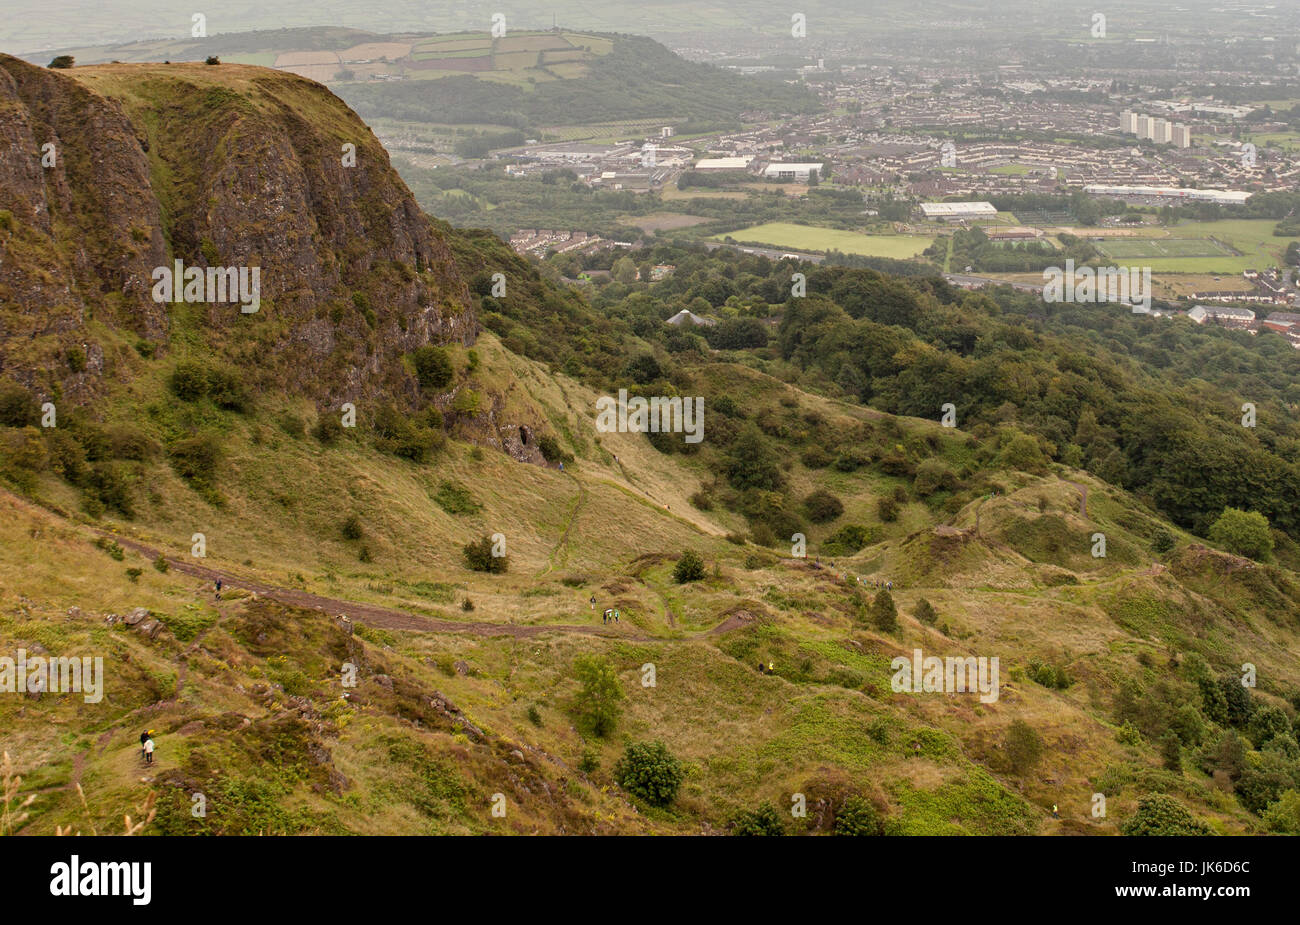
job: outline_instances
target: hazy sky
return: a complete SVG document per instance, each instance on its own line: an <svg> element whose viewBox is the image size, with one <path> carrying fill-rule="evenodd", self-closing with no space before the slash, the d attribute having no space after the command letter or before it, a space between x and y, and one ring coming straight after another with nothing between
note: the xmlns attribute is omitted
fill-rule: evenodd
<svg viewBox="0 0 1300 925"><path fill-rule="evenodd" d="M504 13L511 28L549 28L554 14L561 26L597 31L658 35L737 31L775 33L788 28L792 11L806 14L809 34L824 30L864 36L914 25L919 32L949 26L954 30L975 28L1044 33L1085 27L1094 12L1104 13L1117 34L1143 29L1196 29L1204 25L1207 34L1270 31L1292 37L1300 20L1300 0L1276 0L1254 3L1225 0L600 0L353 0L43 0L0 0L0 52L21 53L157 38L189 37L193 13L205 14L208 34L309 26L345 26L379 32L402 31L447 32L489 28L493 13Z"/></svg>

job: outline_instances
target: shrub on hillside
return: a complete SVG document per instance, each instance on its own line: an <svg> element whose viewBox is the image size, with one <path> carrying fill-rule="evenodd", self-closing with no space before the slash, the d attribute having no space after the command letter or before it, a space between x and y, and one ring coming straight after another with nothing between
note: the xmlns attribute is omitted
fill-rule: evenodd
<svg viewBox="0 0 1300 925"><path fill-rule="evenodd" d="M206 434L180 440L174 444L169 453L170 462L178 475L195 486L208 486L214 481L221 456L221 452L218 442L213 436Z"/></svg>
<svg viewBox="0 0 1300 925"><path fill-rule="evenodd" d="M662 742L629 744L614 768L615 781L626 791L654 806L666 806L674 800L685 775L681 762L673 756Z"/></svg>
<svg viewBox="0 0 1300 925"><path fill-rule="evenodd" d="M1030 679L1043 686L1052 689L1063 690L1069 687L1071 682L1064 669L1044 662L1035 658L1029 661L1027 672Z"/></svg>
<svg viewBox="0 0 1300 925"><path fill-rule="evenodd" d="M896 522L898 515L898 504L893 498L883 497L878 500L877 507L878 516L882 522L889 523Z"/></svg>
<svg viewBox="0 0 1300 925"><path fill-rule="evenodd" d="M871 605L870 614L871 623L878 630L882 632L893 632L898 628L897 617L897 609L892 597L888 590L881 590Z"/></svg>
<svg viewBox="0 0 1300 925"><path fill-rule="evenodd" d="M595 656L581 656L575 660L573 669L575 678L580 682L580 688L575 704L575 712L579 727L587 735L604 738L613 732L620 716L625 695L613 664L607 658Z"/></svg>
<svg viewBox="0 0 1300 925"><path fill-rule="evenodd" d="M1176 542L1174 535L1164 528L1158 528L1152 539L1151 549L1157 554L1164 554L1174 549Z"/></svg>
<svg viewBox="0 0 1300 925"><path fill-rule="evenodd" d="M844 556L856 554L864 547L878 539L878 532L875 528L854 524L846 524L829 537L821 545L821 553L830 556Z"/></svg>
<svg viewBox="0 0 1300 925"><path fill-rule="evenodd" d="M364 530L360 518L355 513L347 517L342 523L340 527L340 532L345 540L354 541L362 539L364 535Z"/></svg>
<svg viewBox="0 0 1300 925"><path fill-rule="evenodd" d="M1022 720L1017 720L1012 722L1008 729L1004 745L1004 750L1012 771L1018 774L1028 774L1040 762L1045 747L1042 738L1032 727Z"/></svg>
<svg viewBox="0 0 1300 925"><path fill-rule="evenodd" d="M740 811L732 816L729 824L732 836L780 836L785 834L785 823L778 810L769 802L764 802L754 809Z"/></svg>
<svg viewBox="0 0 1300 925"><path fill-rule="evenodd" d="M312 432L314 437L323 444L330 445L336 442L343 434L344 429L340 420L332 413L326 412L319 416Z"/></svg>
<svg viewBox="0 0 1300 925"><path fill-rule="evenodd" d="M546 460L553 463L560 462L571 463L575 460L573 454L564 451L556 439L551 434L544 434L538 440L538 446Z"/></svg>
<svg viewBox="0 0 1300 925"><path fill-rule="evenodd" d="M832 463L833 459L827 451L822 447L818 445L810 448L802 454L801 461L804 466L810 469L822 469L828 466Z"/></svg>
<svg viewBox="0 0 1300 925"><path fill-rule="evenodd" d="M809 519L816 524L827 523L841 516L844 511L843 503L833 494L825 490L820 489L813 492L805 498L803 505Z"/></svg>
<svg viewBox="0 0 1300 925"><path fill-rule="evenodd" d="M703 558L693 550L686 550L679 559L673 569L673 576L675 581L680 584L701 580L705 577L705 568Z"/></svg>
<svg viewBox="0 0 1300 925"><path fill-rule="evenodd" d="M39 424L39 408L36 401L26 389L12 382L0 383L0 425L11 427L23 427Z"/></svg>
<svg viewBox="0 0 1300 925"><path fill-rule="evenodd" d="M1137 812L1121 826L1121 833L1128 836L1201 836L1213 834L1209 828L1196 820L1184 806L1172 797L1162 794L1146 796L1139 800Z"/></svg>
<svg viewBox="0 0 1300 925"><path fill-rule="evenodd" d="M854 795L847 798L835 812L833 834L837 836L877 836L883 834L883 822L872 802L860 796Z"/></svg>
<svg viewBox="0 0 1300 925"><path fill-rule="evenodd" d="M471 515L477 513L481 508L467 487L457 481L445 480L440 483L433 497L435 502L447 513L455 515Z"/></svg>
<svg viewBox="0 0 1300 925"><path fill-rule="evenodd" d="M1261 561L1270 560L1274 542L1268 520L1263 514L1253 511L1249 512L1234 508L1226 508L1209 530L1208 539L1232 553Z"/></svg>
<svg viewBox="0 0 1300 925"><path fill-rule="evenodd" d="M454 371L448 351L444 348L428 345L415 349L410 356L421 388L433 390L443 389L453 381Z"/></svg>
<svg viewBox="0 0 1300 925"><path fill-rule="evenodd" d="M930 458L922 461L917 467L914 479L914 486L918 494L925 497L940 491L950 491L956 486L957 480L955 473L941 460L934 458Z"/></svg>
<svg viewBox="0 0 1300 925"><path fill-rule="evenodd" d="M917 603L914 613L915 618L920 622L926 625L933 626L937 620L938 616L937 612L931 603L926 598L921 598Z"/></svg>
<svg viewBox="0 0 1300 925"><path fill-rule="evenodd" d="M503 555L497 556L493 554L495 544L490 536L485 536L480 539L466 544L463 548L463 553L467 566L473 570L497 574L506 572L508 568L508 556Z"/></svg>

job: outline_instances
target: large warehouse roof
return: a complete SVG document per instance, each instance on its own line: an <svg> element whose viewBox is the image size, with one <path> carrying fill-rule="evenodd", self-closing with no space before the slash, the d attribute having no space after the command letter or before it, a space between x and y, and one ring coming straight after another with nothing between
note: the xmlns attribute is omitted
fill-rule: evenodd
<svg viewBox="0 0 1300 925"><path fill-rule="evenodd" d="M924 215L928 218L943 218L963 216L996 216L997 210L990 202L958 202L922 203L920 207Z"/></svg>

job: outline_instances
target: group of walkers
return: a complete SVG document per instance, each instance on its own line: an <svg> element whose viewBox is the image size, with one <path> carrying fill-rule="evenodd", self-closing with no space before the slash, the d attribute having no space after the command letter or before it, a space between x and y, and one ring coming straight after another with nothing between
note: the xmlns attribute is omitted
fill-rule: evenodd
<svg viewBox="0 0 1300 925"><path fill-rule="evenodd" d="M618 623L620 615L618 609L608 608L603 611L602 620L603 624ZM596 598L594 594L590 598L591 609L594 611L596 603Z"/></svg>

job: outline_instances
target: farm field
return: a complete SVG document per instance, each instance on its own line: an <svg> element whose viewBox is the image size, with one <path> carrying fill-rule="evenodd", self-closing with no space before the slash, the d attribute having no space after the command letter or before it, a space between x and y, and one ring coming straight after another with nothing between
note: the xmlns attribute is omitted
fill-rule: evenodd
<svg viewBox="0 0 1300 925"><path fill-rule="evenodd" d="M683 213L665 212L657 212L642 216L620 216L618 220L622 224L639 228L645 231L664 231L681 229L707 222L708 219Z"/></svg>
<svg viewBox="0 0 1300 925"><path fill-rule="evenodd" d="M867 235L862 233L779 222L772 222L713 236L713 240L722 240L727 237L746 244L761 244L807 251L839 250L844 253L902 259L918 256L934 241L933 236L917 235Z"/></svg>

